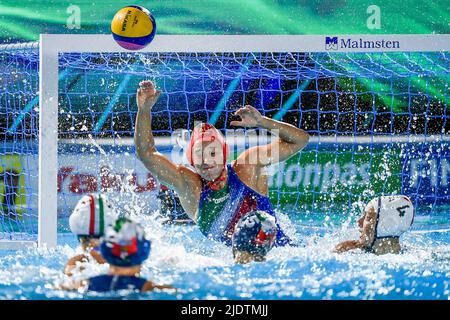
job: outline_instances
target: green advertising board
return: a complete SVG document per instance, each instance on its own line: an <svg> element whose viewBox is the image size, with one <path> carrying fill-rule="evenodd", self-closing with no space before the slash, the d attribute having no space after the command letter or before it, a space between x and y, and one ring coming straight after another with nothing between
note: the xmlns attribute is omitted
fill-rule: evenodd
<svg viewBox="0 0 450 320"><path fill-rule="evenodd" d="M290 205L302 210L311 211L335 210L339 208L347 209L349 204L359 201L367 202L375 195L382 194L395 194L401 192L401 180L402 164L400 158L400 149L383 147L379 145L363 145L356 143L352 145L350 144L329 145L322 147L316 144L312 147L306 149L275 167L268 178L271 201L279 206L285 207Z"/></svg>

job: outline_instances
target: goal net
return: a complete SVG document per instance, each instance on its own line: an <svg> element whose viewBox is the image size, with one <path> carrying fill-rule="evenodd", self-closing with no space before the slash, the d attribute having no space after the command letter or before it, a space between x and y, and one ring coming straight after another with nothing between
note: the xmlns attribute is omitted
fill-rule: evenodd
<svg viewBox="0 0 450 320"><path fill-rule="evenodd" d="M245 137L233 146L231 158L235 158L261 134L259 129L234 131L230 124L237 109L248 104L257 108L263 115L292 124L307 131L312 138L306 148L286 161L267 169L270 198L275 207L291 215L346 215L359 210L359 206L377 195L404 194L411 197L420 216L448 219L450 171L450 128L448 99L450 63L448 57L448 36L368 36L363 39L357 37L293 36L159 36L144 51L130 52L119 48L108 35L42 35L40 43L2 46L0 50L0 191L0 238L2 242L33 241L55 245L57 231L67 230L67 218L79 198L85 193L104 192L123 210L147 215L158 209L157 194L160 186L135 156L133 137L136 112L135 94L139 82L145 79L153 80L162 93L152 112L152 123L158 150L178 163L186 163L183 153L183 132L189 132L196 121L211 122L229 138L238 133Z"/></svg>

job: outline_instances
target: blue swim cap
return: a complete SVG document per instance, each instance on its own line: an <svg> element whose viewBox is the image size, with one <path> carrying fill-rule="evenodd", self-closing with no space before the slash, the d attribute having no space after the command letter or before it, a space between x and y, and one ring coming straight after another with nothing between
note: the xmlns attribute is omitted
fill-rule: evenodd
<svg viewBox="0 0 450 320"><path fill-rule="evenodd" d="M277 229L275 218L267 212L258 210L259 211L252 211L241 217L236 225L232 240L233 254L235 250L247 252L261 256L265 256L272 248L276 239Z"/></svg>
<svg viewBox="0 0 450 320"><path fill-rule="evenodd" d="M145 233L143 228L138 222L123 217L116 220L114 224L106 229L105 235L102 239L101 248L101 254L108 263L115 266L126 267L136 266L141 264L149 257L151 246L151 242L145 238Z"/></svg>

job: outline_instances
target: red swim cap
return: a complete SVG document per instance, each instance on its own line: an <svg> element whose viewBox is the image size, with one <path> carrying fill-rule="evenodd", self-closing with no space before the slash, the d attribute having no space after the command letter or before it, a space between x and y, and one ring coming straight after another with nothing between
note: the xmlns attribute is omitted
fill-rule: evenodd
<svg viewBox="0 0 450 320"><path fill-rule="evenodd" d="M198 140L210 142L215 141L219 141L222 146L224 159L224 164L225 166L229 152L229 148L223 136L220 131L216 129L213 125L207 123L203 123L195 127L194 127L189 144L187 148L186 155L189 162L193 167L192 150L193 146Z"/></svg>

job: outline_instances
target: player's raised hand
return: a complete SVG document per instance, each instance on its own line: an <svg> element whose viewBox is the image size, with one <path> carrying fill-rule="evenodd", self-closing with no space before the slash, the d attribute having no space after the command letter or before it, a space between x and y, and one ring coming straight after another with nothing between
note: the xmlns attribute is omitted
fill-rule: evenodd
<svg viewBox="0 0 450 320"><path fill-rule="evenodd" d="M145 80L140 82L136 97L138 108L141 110L150 111L156 102L157 102L158 98L162 91L156 90L155 86L153 82L148 80Z"/></svg>
<svg viewBox="0 0 450 320"><path fill-rule="evenodd" d="M241 121L231 121L230 125L234 126L243 127L257 127L260 125L263 118L261 114L257 109L252 106L248 105L237 110L234 114L241 117Z"/></svg>

